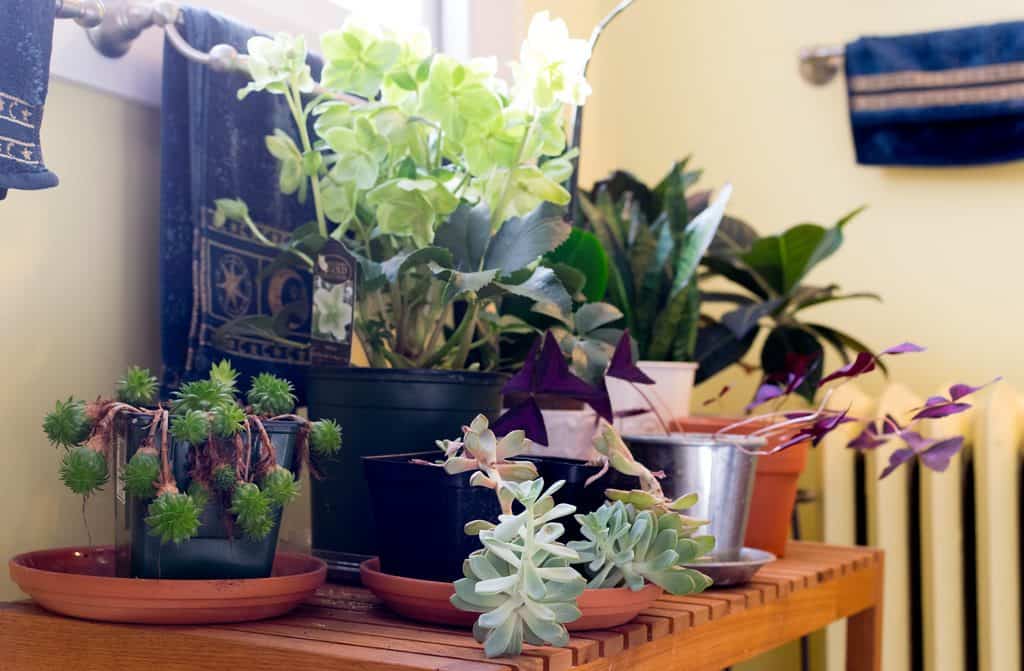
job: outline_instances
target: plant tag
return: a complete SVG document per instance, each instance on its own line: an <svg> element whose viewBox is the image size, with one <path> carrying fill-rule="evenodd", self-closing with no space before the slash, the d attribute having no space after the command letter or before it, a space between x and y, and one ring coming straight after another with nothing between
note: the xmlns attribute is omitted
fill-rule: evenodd
<svg viewBox="0 0 1024 671"><path fill-rule="evenodd" d="M348 367L351 359L357 280L357 260L340 241L330 239L316 258L313 280L313 294L311 340L311 363L315 366L331 366Z"/></svg>

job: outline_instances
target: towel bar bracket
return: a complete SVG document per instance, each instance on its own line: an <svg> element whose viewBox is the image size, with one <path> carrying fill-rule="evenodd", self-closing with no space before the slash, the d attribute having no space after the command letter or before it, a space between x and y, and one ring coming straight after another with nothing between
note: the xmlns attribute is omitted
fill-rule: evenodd
<svg viewBox="0 0 1024 671"><path fill-rule="evenodd" d="M83 28L92 28L100 25L104 16L104 4L99 0L56 0L56 17L70 19Z"/></svg>
<svg viewBox="0 0 1024 671"><path fill-rule="evenodd" d="M844 59L843 48L832 46L815 46L802 49L799 55L799 67L802 77L809 83L819 86L824 85L832 81L842 68Z"/></svg>
<svg viewBox="0 0 1024 671"><path fill-rule="evenodd" d="M130 48L132 43L145 30L153 26L165 27L175 22L179 14L178 6L170 2L159 2L152 4L143 4L128 1L119 3L107 10L101 23L87 31L91 43L103 55L112 58L122 57Z"/></svg>

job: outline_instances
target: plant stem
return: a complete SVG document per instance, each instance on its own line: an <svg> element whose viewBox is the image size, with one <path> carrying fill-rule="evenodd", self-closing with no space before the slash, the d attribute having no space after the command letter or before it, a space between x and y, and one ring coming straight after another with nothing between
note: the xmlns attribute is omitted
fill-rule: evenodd
<svg viewBox="0 0 1024 671"><path fill-rule="evenodd" d="M284 93L298 129L303 148L304 155L312 151L312 145L310 141L307 125L307 120L301 105L301 94L293 81L289 90ZM319 180L319 174L308 176L311 184L319 234L326 240L329 235L323 209Z"/></svg>
<svg viewBox="0 0 1024 671"><path fill-rule="evenodd" d="M277 249L278 247L261 232L250 217L246 216L243 220L243 222L258 241L263 245ZM292 249L287 252L293 254L299 258L312 269L315 265L313 259L299 249Z"/></svg>
<svg viewBox="0 0 1024 671"><path fill-rule="evenodd" d="M471 346L472 340L476 330L476 322L479 311L479 304L478 300L474 298L469 301L469 305L459 329L468 324L468 327L452 336L453 340L457 338L458 346L453 362L453 369L461 369L465 368L466 362Z"/></svg>

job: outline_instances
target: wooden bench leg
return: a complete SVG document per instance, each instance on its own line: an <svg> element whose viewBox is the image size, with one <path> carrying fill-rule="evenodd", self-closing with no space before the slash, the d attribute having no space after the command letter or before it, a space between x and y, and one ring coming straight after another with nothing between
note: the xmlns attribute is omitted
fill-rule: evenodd
<svg viewBox="0 0 1024 671"><path fill-rule="evenodd" d="M882 557L878 556L875 568L875 602L872 607L849 617L847 623L847 671L881 671L883 606L883 590L884 568Z"/></svg>

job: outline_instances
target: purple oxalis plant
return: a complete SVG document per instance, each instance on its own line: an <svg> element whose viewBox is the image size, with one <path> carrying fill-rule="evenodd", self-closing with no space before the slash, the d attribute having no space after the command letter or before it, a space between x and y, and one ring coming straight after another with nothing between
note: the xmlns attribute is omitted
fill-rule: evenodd
<svg viewBox="0 0 1024 671"><path fill-rule="evenodd" d="M549 331L535 341L521 369L504 387L503 393L525 396L519 403L505 412L492 426L496 435L502 436L516 429L523 429L530 440L547 445L548 435L537 397L552 396L578 400L590 406L599 418L611 423L615 417L657 411L641 387L654 382L635 364L629 330L623 332L603 376L592 385L573 372L554 336ZM854 360L822 377L815 387L815 392L823 392L816 410L796 411L775 411L753 415L723 428L717 434L727 434L744 425L754 423L762 425L748 435L774 438L778 445L758 454L771 455L807 441L816 446L840 425L860 420L850 416L848 410L835 410L828 407L834 391L843 384L883 367L880 361L885 357L924 352L924 348L909 341L874 353L860 352ZM955 415L972 407L964 398L1001 379L996 380L977 386L960 383L950 386L948 396L932 396L920 407L911 409L909 422L903 426L891 414L880 420L866 422L862 431L847 446L859 450L874 450L894 440L902 441L903 446L893 451L889 463L879 476L884 479L899 467L916 459L925 467L942 472L964 445L963 435L937 439L923 437L916 429L923 422ZM792 354L787 357L785 370L765 378L748 407L748 411L773 401L779 405L804 385L821 364L820 357ZM648 409L613 412L606 378L616 378L629 382L647 401ZM662 428L670 434L669 425L658 415ZM714 400L718 400L730 390L725 386Z"/></svg>

